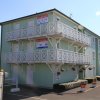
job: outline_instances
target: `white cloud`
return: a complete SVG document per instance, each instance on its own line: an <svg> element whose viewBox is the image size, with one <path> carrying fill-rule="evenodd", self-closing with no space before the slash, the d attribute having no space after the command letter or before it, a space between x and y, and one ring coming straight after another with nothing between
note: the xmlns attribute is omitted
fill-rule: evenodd
<svg viewBox="0 0 100 100"><path fill-rule="evenodd" d="M97 11L96 14L96 16L100 16L100 11Z"/></svg>

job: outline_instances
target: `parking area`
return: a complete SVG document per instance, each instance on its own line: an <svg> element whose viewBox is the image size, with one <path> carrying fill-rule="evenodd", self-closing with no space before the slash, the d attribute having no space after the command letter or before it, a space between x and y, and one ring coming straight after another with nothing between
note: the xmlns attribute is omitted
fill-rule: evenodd
<svg viewBox="0 0 100 100"><path fill-rule="evenodd" d="M43 89L33 88L25 87L21 87L20 86L21 90L20 92L12 93L9 91L10 87L8 88L4 88L4 93L3 100L100 100L100 81L98 81L96 87L94 88L90 88L91 86L91 84L88 84L85 89L85 92L81 93L78 93L78 92L80 89L80 87L69 90L51 90Z"/></svg>

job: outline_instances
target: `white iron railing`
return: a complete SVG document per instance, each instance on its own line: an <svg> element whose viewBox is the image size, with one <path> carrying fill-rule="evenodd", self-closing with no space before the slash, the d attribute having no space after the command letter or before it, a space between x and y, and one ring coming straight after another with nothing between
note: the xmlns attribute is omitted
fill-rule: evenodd
<svg viewBox="0 0 100 100"><path fill-rule="evenodd" d="M47 49L43 49L39 50L33 50L35 51L31 53L29 52L24 53L26 52L11 52L7 53L6 59L7 57L7 63L67 63L82 64L90 64L90 59L89 55L88 55L81 53L71 51L60 49L55 49L57 50L53 49L51 49L45 50Z"/></svg>
<svg viewBox="0 0 100 100"><path fill-rule="evenodd" d="M61 22L50 22L48 23L43 24L39 25L35 25L34 27L28 27L25 29L15 30L11 32L8 33L7 40L10 41L20 39L25 39L32 38L40 36L53 35L58 35L63 36L74 41L87 45L90 45L90 40L89 36L86 36L88 35L81 33L83 32L80 32L77 30Z"/></svg>

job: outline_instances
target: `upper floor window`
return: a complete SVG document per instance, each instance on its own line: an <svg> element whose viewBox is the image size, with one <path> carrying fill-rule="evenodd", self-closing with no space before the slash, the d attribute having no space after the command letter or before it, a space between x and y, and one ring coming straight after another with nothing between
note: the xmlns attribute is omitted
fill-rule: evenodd
<svg viewBox="0 0 100 100"><path fill-rule="evenodd" d="M34 21L32 20L28 22L28 27L34 27Z"/></svg>
<svg viewBox="0 0 100 100"><path fill-rule="evenodd" d="M6 28L7 32L11 32L12 30L12 25L9 24Z"/></svg>
<svg viewBox="0 0 100 100"><path fill-rule="evenodd" d="M91 45L92 47L95 43L95 37L91 37Z"/></svg>
<svg viewBox="0 0 100 100"><path fill-rule="evenodd" d="M74 52L77 52L78 50L77 46L74 46Z"/></svg>
<svg viewBox="0 0 100 100"><path fill-rule="evenodd" d="M57 43L57 48L60 48L60 43Z"/></svg>
<svg viewBox="0 0 100 100"><path fill-rule="evenodd" d="M16 24L14 24L14 30L20 29L20 24L18 23Z"/></svg>

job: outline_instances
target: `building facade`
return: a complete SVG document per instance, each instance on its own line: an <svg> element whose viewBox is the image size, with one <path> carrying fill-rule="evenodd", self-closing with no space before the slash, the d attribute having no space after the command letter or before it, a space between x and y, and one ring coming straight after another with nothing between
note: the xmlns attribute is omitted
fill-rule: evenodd
<svg viewBox="0 0 100 100"><path fill-rule="evenodd" d="M96 76L96 75L100 75L100 41L99 36L94 33L67 16L56 9L52 9L47 11L46 11L32 15L8 21L1 23L1 45L2 43L1 50L1 65L5 71L9 72L9 77L13 79L14 81L16 78L19 80L19 84L28 85L36 87L51 88L53 88L53 85L56 84L73 81L77 81L79 79L92 78Z"/></svg>

